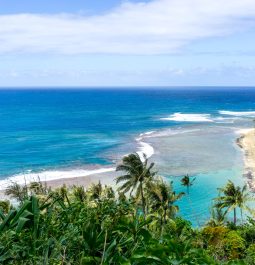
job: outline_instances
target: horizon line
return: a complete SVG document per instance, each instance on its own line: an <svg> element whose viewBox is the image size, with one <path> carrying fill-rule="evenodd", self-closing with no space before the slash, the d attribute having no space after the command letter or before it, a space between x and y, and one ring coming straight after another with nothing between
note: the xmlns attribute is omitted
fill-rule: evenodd
<svg viewBox="0 0 255 265"><path fill-rule="evenodd" d="M189 86L181 85L172 85L168 86L162 85L157 86L155 85L151 86L141 85L134 86L136 85L130 86L115 85L111 86L87 86L89 85L83 86L49 86L34 86L31 85L27 86L0 86L0 90L13 89L21 89L25 90L36 89L48 90L55 89L78 89L82 90L91 89L139 89L160 89L158 88L167 89L172 89L174 88L179 89L183 89L188 88L192 89L211 88L247 88L247 89L251 88L255 88L255 85L193 85Z"/></svg>

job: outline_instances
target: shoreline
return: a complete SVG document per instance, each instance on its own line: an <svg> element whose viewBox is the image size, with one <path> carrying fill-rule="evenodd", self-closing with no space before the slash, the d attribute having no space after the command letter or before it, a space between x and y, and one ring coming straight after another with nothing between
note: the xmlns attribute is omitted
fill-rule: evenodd
<svg viewBox="0 0 255 265"><path fill-rule="evenodd" d="M66 187L71 187L75 185L78 186L82 186L87 189L88 188L93 184L97 184L99 182L103 185L107 185L114 186L114 182L116 177L117 177L118 172L115 171L115 168L108 168L108 170L103 171L98 170L94 170L94 173L92 173L88 175L75 177L61 178L54 179L50 180L40 180L42 184L44 184L48 187L54 189L62 187L64 185L68 186ZM5 194L5 188L1 188L0 191L0 200L11 199L6 195ZM24 183L18 183L22 185ZM28 181L27 184L29 183Z"/></svg>
<svg viewBox="0 0 255 265"><path fill-rule="evenodd" d="M48 171L37 173L32 173L20 174L4 180L0 180L0 197L4 197L2 195L8 183L15 182L19 184L27 183L35 181L39 179L43 183L52 188L57 188L65 184L69 187L76 185L80 185L88 188L91 184L100 182L104 185L109 185L114 186L115 179L118 174L115 170L116 166L117 165L113 164L105 167L101 167L98 165L94 167L83 169L64 170ZM255 129L250 128L248 129L242 129L235 132L239 135L236 139L236 145L243 151L244 168L243 175L246 179L250 189L255 193ZM147 138L151 138L151 135L158 131L150 131L139 135L135 140L138 146L136 151L142 158L142 153L146 153L149 158L154 155L155 151L149 140L147 143Z"/></svg>
<svg viewBox="0 0 255 265"><path fill-rule="evenodd" d="M28 173L15 175L9 178L0 181L0 198L5 197L4 192L6 188L10 183L14 182L23 185L24 183L28 183L40 180L41 182L54 189L65 185L69 187L76 185L84 186L86 189L94 183L98 183L99 181L104 185L109 185L114 186L115 179L118 174L116 171L116 166L117 165L113 164L106 167L99 167L99 164L95 167L84 169L62 170L52 170L36 173ZM154 131L144 133L140 134L135 140L138 146L138 150L136 152L141 158L143 161L143 154L146 154L147 158L150 158L154 153L154 148L148 143L143 140L149 135L153 133Z"/></svg>
<svg viewBox="0 0 255 265"><path fill-rule="evenodd" d="M252 129L243 129L238 131L237 133L241 136L237 138L236 143L243 151L244 157L244 171L243 176L247 179L247 183L249 187L252 192L255 192L255 129L251 128Z"/></svg>

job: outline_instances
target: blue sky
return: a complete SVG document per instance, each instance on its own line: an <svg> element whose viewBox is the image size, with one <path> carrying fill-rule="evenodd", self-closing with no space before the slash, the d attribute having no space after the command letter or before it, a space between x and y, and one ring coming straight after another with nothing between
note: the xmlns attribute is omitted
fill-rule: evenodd
<svg viewBox="0 0 255 265"><path fill-rule="evenodd" d="M0 10L0 14L5 14L28 13L35 13L42 14L40 13L50 14L63 13L61 12L68 13L73 13L96 14L106 12L110 9L116 7L122 2L118 0L104 0L106 1L100 0L35 0L13 0L9 1L5 0L0 0L0 4L1 8ZM135 0L134 0L131 2L140 2Z"/></svg>
<svg viewBox="0 0 255 265"><path fill-rule="evenodd" d="M0 1L0 87L19 86L25 87L42 86L195 86L213 86L222 85L251 86L255 85L255 0L227 0L223 2L218 0L160 0L142 1L95 0L91 1L81 0L24 0Z"/></svg>

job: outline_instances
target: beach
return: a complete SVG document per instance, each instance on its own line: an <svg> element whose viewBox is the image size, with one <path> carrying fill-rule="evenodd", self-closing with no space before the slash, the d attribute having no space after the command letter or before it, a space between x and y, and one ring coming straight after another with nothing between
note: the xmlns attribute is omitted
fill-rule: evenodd
<svg viewBox="0 0 255 265"><path fill-rule="evenodd" d="M243 149L244 155L244 175L247 179L247 182L250 188L254 193L255 191L255 129L243 129L238 132L242 135L237 139L237 143L239 147Z"/></svg>
<svg viewBox="0 0 255 265"><path fill-rule="evenodd" d="M118 174L115 170L115 168L107 168L109 169L101 170L91 170L90 174L85 174L82 176L75 176L74 174L73 178L71 174L69 171L69 176L67 175L64 177L57 178L45 181L44 179L48 179L41 176L44 174L42 174L36 178L31 178L27 181L25 182L28 184L33 181L37 181L39 180L48 187L50 187L53 189L59 188L66 184L67 187L78 186L82 186L86 188L86 189L90 187L93 183L96 184L100 182L103 185L109 185L113 187L115 186L115 180L118 175ZM11 182L7 180L5 185L1 186L0 195L0 199L4 200L8 198L9 197L5 195L5 188L12 183L13 182ZM23 182L19 182L19 184L23 185L25 183Z"/></svg>
<svg viewBox="0 0 255 265"><path fill-rule="evenodd" d="M197 179L190 192L190 198L197 213L207 219L209 212L210 202L218 193L218 188L224 186L230 178L236 185L242 186L247 180L243 177L244 165L242 149L237 146L236 139L241 136L235 131L245 128L252 128L252 120L255 115L255 92L249 91L245 95L241 89L230 93L226 91L187 91L167 90L153 91L135 90L127 91L101 90L94 91L90 90L26 91L0 91L0 113L2 118L0 126L0 143L2 151L0 155L0 191L4 189L13 182L21 184L37 181L45 182L54 189L64 184L68 186L81 185L87 188L93 183L100 183L115 186L115 179L124 172L116 172L115 169L125 155L136 152L142 157L144 153L150 158L150 162L154 162L157 173L173 184L176 192L185 192L185 188L181 184L180 179L187 174ZM179 203L181 214L193 221L193 215L189 208L187 199L183 198Z"/></svg>
<svg viewBox="0 0 255 265"><path fill-rule="evenodd" d="M78 186L82 186L86 188L88 188L94 183L96 184L100 182L103 185L109 185L113 187L115 186L115 178L116 178L118 174L115 170L116 169L109 168L109 170L104 171L100 172L100 170L94 170L94 172L89 175L83 176L62 178L58 178L50 180L44 181L43 178L39 180L48 187L50 187L53 189L59 188L66 184L67 187ZM9 197L5 195L5 190L1 188L0 193L0 198L1 200L10 199ZM38 178L33 180L38 180ZM11 184L11 182L8 183Z"/></svg>

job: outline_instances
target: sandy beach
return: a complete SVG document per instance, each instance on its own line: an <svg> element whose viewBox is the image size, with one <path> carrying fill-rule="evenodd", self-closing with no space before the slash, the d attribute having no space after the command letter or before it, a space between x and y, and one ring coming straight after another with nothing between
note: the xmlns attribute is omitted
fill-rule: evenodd
<svg viewBox="0 0 255 265"><path fill-rule="evenodd" d="M101 173L88 176L81 177L77 177L64 179L59 179L48 181L46 182L48 186L54 189L60 187L65 184L66 186L70 187L74 185L79 186L83 186L86 188L88 188L91 184L101 182L101 184L106 185L113 185L115 182L115 178L117 177L117 173L115 172L103 172L105 173Z"/></svg>
<svg viewBox="0 0 255 265"><path fill-rule="evenodd" d="M255 129L243 129L238 132L241 136L237 139L237 143L239 147L243 149L244 155L244 163L245 167L244 171L244 175L247 179L247 182L250 188L254 193L255 191Z"/></svg>
<svg viewBox="0 0 255 265"><path fill-rule="evenodd" d="M114 171L110 171L112 172L104 172L82 177L64 178L57 179L51 180L46 182L47 186L52 188L53 189L58 188L64 185L64 183L67 187L71 187L74 185L79 186L83 186L87 189L93 183L97 183L100 181L102 185L109 185L114 186L115 181L115 177L116 179L118 173ZM0 190L0 199L7 199L8 197L4 194L4 190ZM42 183L45 183L45 181L42 181Z"/></svg>

